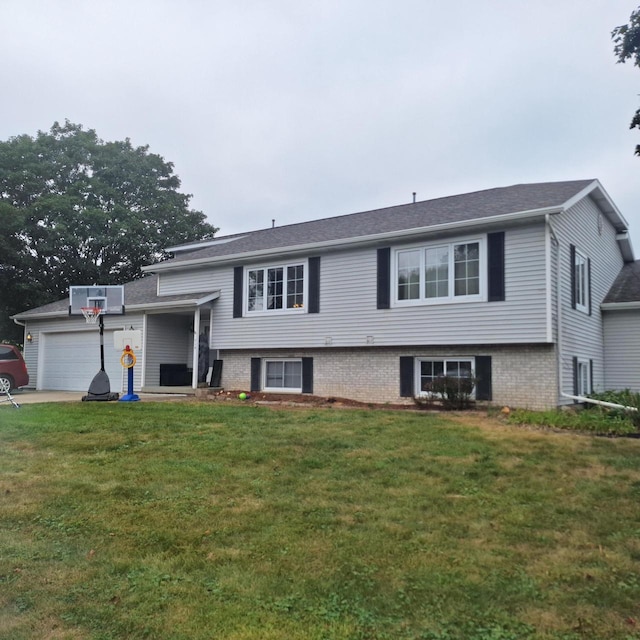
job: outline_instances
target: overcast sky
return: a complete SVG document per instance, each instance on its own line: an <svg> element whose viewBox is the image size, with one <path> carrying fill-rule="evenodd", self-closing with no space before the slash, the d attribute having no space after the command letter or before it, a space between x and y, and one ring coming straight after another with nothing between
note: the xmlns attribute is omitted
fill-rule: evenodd
<svg viewBox="0 0 640 640"><path fill-rule="evenodd" d="M420 200L518 183L598 178L629 223L636 256L640 258L640 159L632 154L640 135L628 125L640 101L640 68L616 64L610 34L613 28L628 21L639 0L261 0L0 0L2 98L0 102L0 139L49 129L54 122L68 120L96 130L103 140L129 139L172 162L193 207L204 212L221 235L284 224L411 202L414 190Z"/></svg>

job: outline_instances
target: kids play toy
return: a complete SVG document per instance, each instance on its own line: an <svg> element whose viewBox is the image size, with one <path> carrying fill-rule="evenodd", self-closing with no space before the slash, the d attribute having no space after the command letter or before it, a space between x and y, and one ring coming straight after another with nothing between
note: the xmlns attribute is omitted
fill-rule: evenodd
<svg viewBox="0 0 640 640"><path fill-rule="evenodd" d="M116 331L114 334L114 345L116 349L121 348L122 352L120 360L121 365L127 370L128 381L127 394L123 395L119 400L121 402L131 402L140 400L139 396L134 393L134 367L137 361L133 348L140 349L141 335L141 331L132 329L125 331Z"/></svg>

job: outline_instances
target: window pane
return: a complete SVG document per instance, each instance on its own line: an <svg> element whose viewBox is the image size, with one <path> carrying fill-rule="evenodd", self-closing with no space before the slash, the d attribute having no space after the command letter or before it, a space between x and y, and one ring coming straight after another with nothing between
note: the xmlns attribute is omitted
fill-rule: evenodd
<svg viewBox="0 0 640 640"><path fill-rule="evenodd" d="M287 266L287 308L303 308L304 286L304 269L303 265Z"/></svg>
<svg viewBox="0 0 640 640"><path fill-rule="evenodd" d="M432 249L425 250L425 298L443 297L448 295L448 247L440 247Z"/></svg>
<svg viewBox="0 0 640 640"><path fill-rule="evenodd" d="M473 243L454 245L454 295L458 296L471 295L479 294L479 243L475 242Z"/></svg>
<svg viewBox="0 0 640 640"><path fill-rule="evenodd" d="M302 385L302 365L301 361L266 361L265 378L265 387L275 389L301 389Z"/></svg>
<svg viewBox="0 0 640 640"><path fill-rule="evenodd" d="M431 391L431 385L435 379L442 376L444 372L444 361L420 361L420 391L427 392Z"/></svg>
<svg viewBox="0 0 640 640"><path fill-rule="evenodd" d="M283 387L288 388L302 388L302 362L284 362L284 380Z"/></svg>
<svg viewBox="0 0 640 640"><path fill-rule="evenodd" d="M251 270L248 274L248 310L250 311L263 310L264 306L263 286L264 272L263 270Z"/></svg>
<svg viewBox="0 0 640 640"><path fill-rule="evenodd" d="M420 295L420 250L405 251L398 254L398 300L418 299Z"/></svg>
<svg viewBox="0 0 640 640"><path fill-rule="evenodd" d="M277 268L271 268L267 270L267 309L281 309L283 306L283 270L282 266Z"/></svg>
<svg viewBox="0 0 640 640"><path fill-rule="evenodd" d="M576 304L583 307L587 307L587 292L588 288L587 279L587 261L582 255L576 254L574 267L575 279L575 292Z"/></svg>
<svg viewBox="0 0 640 640"><path fill-rule="evenodd" d="M578 362L578 395L586 395L591 392L590 385L590 366L588 362Z"/></svg>
<svg viewBox="0 0 640 640"><path fill-rule="evenodd" d="M266 374L265 387L283 387L284 375L284 362L266 362Z"/></svg>

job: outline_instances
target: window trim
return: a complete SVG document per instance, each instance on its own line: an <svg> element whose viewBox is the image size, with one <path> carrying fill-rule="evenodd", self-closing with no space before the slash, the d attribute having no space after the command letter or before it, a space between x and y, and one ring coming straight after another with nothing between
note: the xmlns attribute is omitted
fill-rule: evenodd
<svg viewBox="0 0 640 640"><path fill-rule="evenodd" d="M583 358L578 357L576 360L576 372L577 394L579 396L587 396L592 393L591 382L592 377L591 370L591 359ZM581 369L585 378L586 379L582 379L581 374ZM583 388L583 382L585 383Z"/></svg>
<svg viewBox="0 0 640 640"><path fill-rule="evenodd" d="M473 302L487 302L487 235L460 237L450 240L408 245L392 249L392 307L405 307L429 305L454 304ZM456 296L454 290L454 281L455 275L453 266L454 246L474 243L478 242L479 254L478 281L479 288L477 294L463 295ZM426 260L425 256L428 249L435 249L447 246L449 254L448 285L448 292L447 296L432 298L426 298L424 294L425 284L425 268ZM399 259L401 253L420 250L420 274L419 287L420 297L416 299L400 300L398 296Z"/></svg>
<svg viewBox="0 0 640 640"><path fill-rule="evenodd" d="M245 316L250 316L271 315L305 313L309 312L308 308L309 304L309 267L308 260L299 260L290 262L244 266L243 281L244 279L243 294L243 312ZM287 288L287 282L286 275L288 268L303 266L303 303L301 307L295 308L286 308ZM267 303L266 289L268 280L268 270L277 268L283 269L283 307L278 309L272 309L264 308ZM265 288L263 308L256 310L249 310L249 290L250 282L249 273L253 271L263 271L263 285Z"/></svg>
<svg viewBox="0 0 640 640"><path fill-rule="evenodd" d="M573 263L574 277L573 285L574 289L575 309L587 314L589 313L590 272L589 265L589 258L582 252L575 247ZM581 287L578 269L579 264L583 268L584 277L583 287Z"/></svg>
<svg viewBox="0 0 640 640"><path fill-rule="evenodd" d="M286 393L299 394L303 392L302 390L304 385L303 358L262 358L261 383L261 388L263 392L280 393ZM283 362L281 363L294 362L300 364L300 387L267 387L267 369L268 363L273 363L275 362Z"/></svg>
<svg viewBox="0 0 640 640"><path fill-rule="evenodd" d="M421 390L421 366L422 362L442 362L446 365L447 362L469 362L471 366L471 377L475 379L476 375L476 360L475 356L455 356L416 356L414 359L414 393L416 397L428 397L430 393ZM476 399L477 383L473 387L472 391L469 397L472 399Z"/></svg>

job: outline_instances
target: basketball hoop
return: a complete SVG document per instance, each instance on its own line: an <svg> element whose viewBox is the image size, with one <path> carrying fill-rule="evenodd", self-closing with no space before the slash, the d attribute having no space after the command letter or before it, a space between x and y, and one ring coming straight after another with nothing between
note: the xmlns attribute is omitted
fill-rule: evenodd
<svg viewBox="0 0 640 640"><path fill-rule="evenodd" d="M102 309L98 307L81 307L82 314L83 314L86 320L87 324L96 324L99 317L102 311Z"/></svg>

